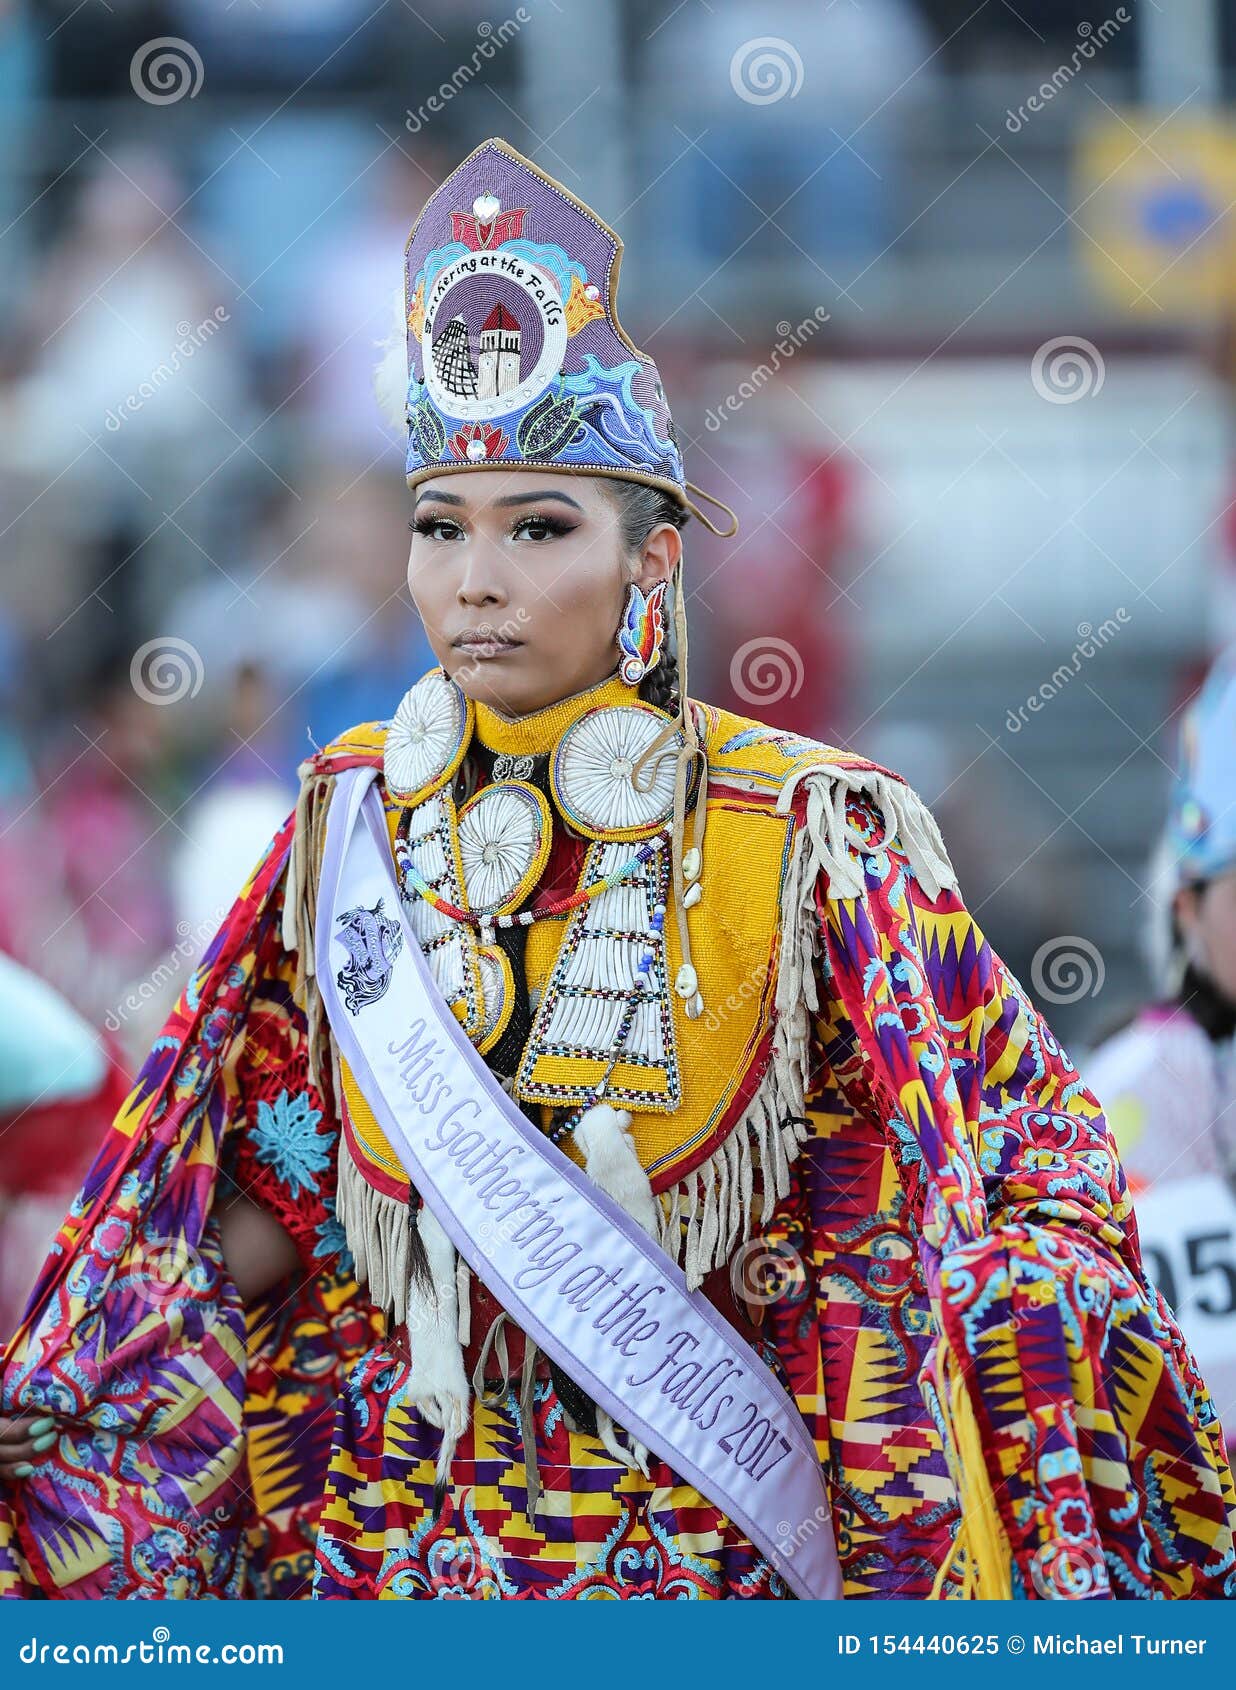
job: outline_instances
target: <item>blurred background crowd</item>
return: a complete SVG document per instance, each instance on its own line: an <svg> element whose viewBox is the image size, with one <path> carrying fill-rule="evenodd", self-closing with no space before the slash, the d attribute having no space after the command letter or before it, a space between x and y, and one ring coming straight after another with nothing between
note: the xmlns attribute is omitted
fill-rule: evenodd
<svg viewBox="0 0 1236 1690"><path fill-rule="evenodd" d="M135 1069L236 890L294 799L297 761L356 721L386 716L431 661L405 586L408 505L399 440L382 421L369 386L414 218L430 189L482 138L500 133L608 216L624 237L622 321L662 367L690 475L739 510L736 540L688 531L693 694L875 757L902 772L934 807L981 925L1080 1053L1145 997L1141 946L1157 915L1146 864L1164 812L1178 714L1211 656L1236 635L1236 501L1231 415L1236 363L1236 0L595 0L42 0L0 0L0 951L27 972L0 976L8 1074L29 1046L30 991L107 1037L96 1089ZM4 1183L29 1186L45 1156L29 1134Z"/></svg>

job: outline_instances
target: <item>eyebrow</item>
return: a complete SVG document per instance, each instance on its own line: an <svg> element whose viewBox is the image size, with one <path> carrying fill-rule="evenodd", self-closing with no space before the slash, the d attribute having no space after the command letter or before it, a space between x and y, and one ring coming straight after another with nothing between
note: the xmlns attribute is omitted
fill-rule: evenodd
<svg viewBox="0 0 1236 1690"><path fill-rule="evenodd" d="M559 502L583 513L583 507L571 497L556 491L536 491L529 493L518 493L504 496L493 501L495 507L505 508L528 503ZM421 502L429 500L455 506L463 506L466 502L461 496L443 491L429 490L420 495L416 503L417 509Z"/></svg>

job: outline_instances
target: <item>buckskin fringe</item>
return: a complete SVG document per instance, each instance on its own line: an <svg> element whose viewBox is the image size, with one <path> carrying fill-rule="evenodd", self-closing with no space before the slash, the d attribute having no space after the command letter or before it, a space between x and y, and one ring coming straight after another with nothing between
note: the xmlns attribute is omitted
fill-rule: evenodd
<svg viewBox="0 0 1236 1690"><path fill-rule="evenodd" d="M399 1325L407 1320L411 1269L411 1228L406 1204L375 1190L362 1174L344 1142L339 1148L336 1211L355 1261L355 1276L360 1283L368 1283L371 1300Z"/></svg>
<svg viewBox="0 0 1236 1690"><path fill-rule="evenodd" d="M815 967L819 941L814 899L815 878L814 855L804 829L795 839L782 895L781 924L772 1047L768 1067L742 1120L707 1160L661 1196L661 1244L682 1265L690 1288L697 1288L709 1272L730 1262L734 1250L752 1236L753 1226L767 1221L790 1185L790 1169L811 1129L804 1115L806 1091L809 1083L811 1013L818 1008Z"/></svg>
<svg viewBox="0 0 1236 1690"><path fill-rule="evenodd" d="M299 765L300 786L284 898L282 933L284 947L297 958L293 997L306 1014L309 1077L342 1124L343 1095L338 1052L326 1015L315 972L315 922L327 817L336 777L316 771L312 758ZM398 1324L407 1319L412 1255L411 1228L405 1203L374 1189L356 1164L345 1139L340 1138L336 1211L353 1257L357 1282L368 1284L371 1300Z"/></svg>
<svg viewBox="0 0 1236 1690"><path fill-rule="evenodd" d="M315 974L315 915L328 812L336 777L316 772L312 758L299 765L300 786L296 807L294 831L287 870L282 919L282 936L285 949L298 958L292 997L306 1013L309 1076L321 1095L340 1109L342 1095L338 1083L338 1063Z"/></svg>
<svg viewBox="0 0 1236 1690"><path fill-rule="evenodd" d="M799 768L783 785L776 804L776 813L785 815L791 806L795 786L803 779L809 779L806 828L818 870L826 872L833 895L848 898L861 897L866 885L861 867L850 852L869 850L868 842L847 823L846 808L852 795L865 794L882 814L891 841L895 839L908 858L912 870L930 899L958 886L938 825L925 804L899 777L880 771L822 763Z"/></svg>
<svg viewBox="0 0 1236 1690"><path fill-rule="evenodd" d="M867 847L846 820L846 806L852 794L862 792L878 807L930 897L957 885L936 821L916 794L895 776L824 763L805 767L787 780L778 798L777 813L787 813L798 781L808 779L805 825L796 833L781 899L781 936L770 1064L742 1120L707 1161L660 1196L662 1247L682 1265L691 1289L698 1287L709 1272L730 1262L734 1250L751 1237L754 1226L766 1223L790 1185L790 1170L811 1130L803 1112L810 1076L811 1017L819 1010L817 983L821 941L814 893L822 871L834 896L860 897L865 885L860 865L851 858L849 845Z"/></svg>

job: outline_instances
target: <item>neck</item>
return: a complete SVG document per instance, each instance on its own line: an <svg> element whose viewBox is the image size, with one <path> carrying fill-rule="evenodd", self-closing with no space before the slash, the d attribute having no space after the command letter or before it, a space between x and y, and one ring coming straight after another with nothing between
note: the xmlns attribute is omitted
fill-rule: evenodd
<svg viewBox="0 0 1236 1690"><path fill-rule="evenodd" d="M592 686L524 716L510 717L481 702L475 704L475 738L490 750L516 755L534 755L552 750L565 731L587 711L600 707L631 704L637 700L637 690L626 685L616 671Z"/></svg>

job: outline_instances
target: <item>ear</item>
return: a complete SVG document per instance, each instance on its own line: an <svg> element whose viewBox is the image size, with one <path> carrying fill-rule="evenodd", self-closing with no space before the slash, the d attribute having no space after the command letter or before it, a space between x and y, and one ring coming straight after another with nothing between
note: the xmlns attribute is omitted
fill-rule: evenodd
<svg viewBox="0 0 1236 1690"><path fill-rule="evenodd" d="M633 578L645 593L661 581L669 579L682 556L682 540L680 531L671 523L662 523L650 531L641 548L638 566Z"/></svg>
<svg viewBox="0 0 1236 1690"><path fill-rule="evenodd" d="M374 368L372 379L374 393L383 417L395 428L402 432L407 426L406 410L409 375L404 281L401 277L393 302L393 318L391 332L387 337L374 343L381 349L381 356Z"/></svg>

